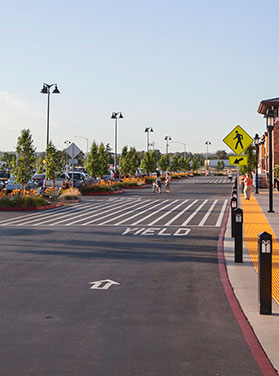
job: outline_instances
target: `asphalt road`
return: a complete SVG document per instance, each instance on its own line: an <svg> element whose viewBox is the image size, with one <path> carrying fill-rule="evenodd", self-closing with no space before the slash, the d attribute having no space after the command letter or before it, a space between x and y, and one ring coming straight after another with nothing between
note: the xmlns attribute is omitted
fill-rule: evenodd
<svg viewBox="0 0 279 376"><path fill-rule="evenodd" d="M131 376L251 375L256 376L261 374L226 299L219 277L217 258L217 244L224 206L231 193L232 184L194 181L173 182L171 194L151 194L151 188L129 192L122 196L88 199L79 206L71 206L68 212L53 211L45 214L48 222L43 223L41 213L13 213L1 212L0 219L1 248L0 257L0 280L1 284L0 305L0 376L76 376ZM155 200L159 200L154 220L150 212ZM109 280L117 283L112 285L108 282L90 283ZM69 215L68 221L60 222L65 215ZM146 212L141 208L146 204Z"/></svg>

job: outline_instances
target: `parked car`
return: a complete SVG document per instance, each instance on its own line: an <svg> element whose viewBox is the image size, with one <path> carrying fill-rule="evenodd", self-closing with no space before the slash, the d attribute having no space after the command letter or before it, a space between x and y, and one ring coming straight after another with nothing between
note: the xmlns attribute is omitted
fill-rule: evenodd
<svg viewBox="0 0 279 376"><path fill-rule="evenodd" d="M45 179L45 175L44 173L42 174L34 174L31 179L37 182L39 187L41 187L42 186Z"/></svg>
<svg viewBox="0 0 279 376"><path fill-rule="evenodd" d="M15 177L11 177L7 182L5 185L5 190L6 188L7 193L11 193L14 189L21 189L21 184L17 183L15 179ZM38 188L38 186L37 182L31 179L30 179L26 185L25 184L25 189L27 190L34 189Z"/></svg>
<svg viewBox="0 0 279 376"><path fill-rule="evenodd" d="M81 184L86 181L87 178L86 177L85 173L81 172L78 172L74 171L74 173L70 172L68 172L69 178L71 182L72 180L72 175L74 179L74 187L80 187Z"/></svg>
<svg viewBox="0 0 279 376"><path fill-rule="evenodd" d="M67 184L67 183L70 179L69 174L65 172L66 173L59 174L56 176L55 181L55 186L59 188ZM51 187L52 185L52 180L50 179L46 179L44 184L46 188Z"/></svg>

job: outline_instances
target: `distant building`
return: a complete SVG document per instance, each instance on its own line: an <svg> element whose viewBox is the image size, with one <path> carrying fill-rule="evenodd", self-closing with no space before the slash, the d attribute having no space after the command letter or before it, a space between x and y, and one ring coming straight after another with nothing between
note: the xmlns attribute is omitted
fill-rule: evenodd
<svg viewBox="0 0 279 376"><path fill-rule="evenodd" d="M218 162L224 162L224 167L228 167L230 166L229 164L229 160L212 159L206 159L205 162L205 167L207 167L216 168L218 164Z"/></svg>

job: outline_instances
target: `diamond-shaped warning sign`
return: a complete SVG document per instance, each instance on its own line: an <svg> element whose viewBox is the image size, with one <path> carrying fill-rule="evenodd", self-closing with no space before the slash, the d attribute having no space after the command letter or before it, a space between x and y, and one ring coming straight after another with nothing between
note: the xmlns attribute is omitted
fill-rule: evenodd
<svg viewBox="0 0 279 376"><path fill-rule="evenodd" d="M246 133L241 127L242 126L238 125L223 139L223 141L236 155L239 155L247 149L251 144L253 142L253 138Z"/></svg>

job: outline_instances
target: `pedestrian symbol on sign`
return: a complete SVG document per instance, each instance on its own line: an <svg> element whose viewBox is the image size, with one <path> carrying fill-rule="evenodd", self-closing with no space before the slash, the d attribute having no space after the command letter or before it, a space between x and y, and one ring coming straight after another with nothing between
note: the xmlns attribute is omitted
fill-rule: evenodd
<svg viewBox="0 0 279 376"><path fill-rule="evenodd" d="M243 137L242 133L241 135L237 129L236 132L235 130L236 136L232 139L236 140L235 139L237 140L235 147L235 150L237 150L239 144L240 146L242 149L242 150L244 149L242 143Z"/></svg>

